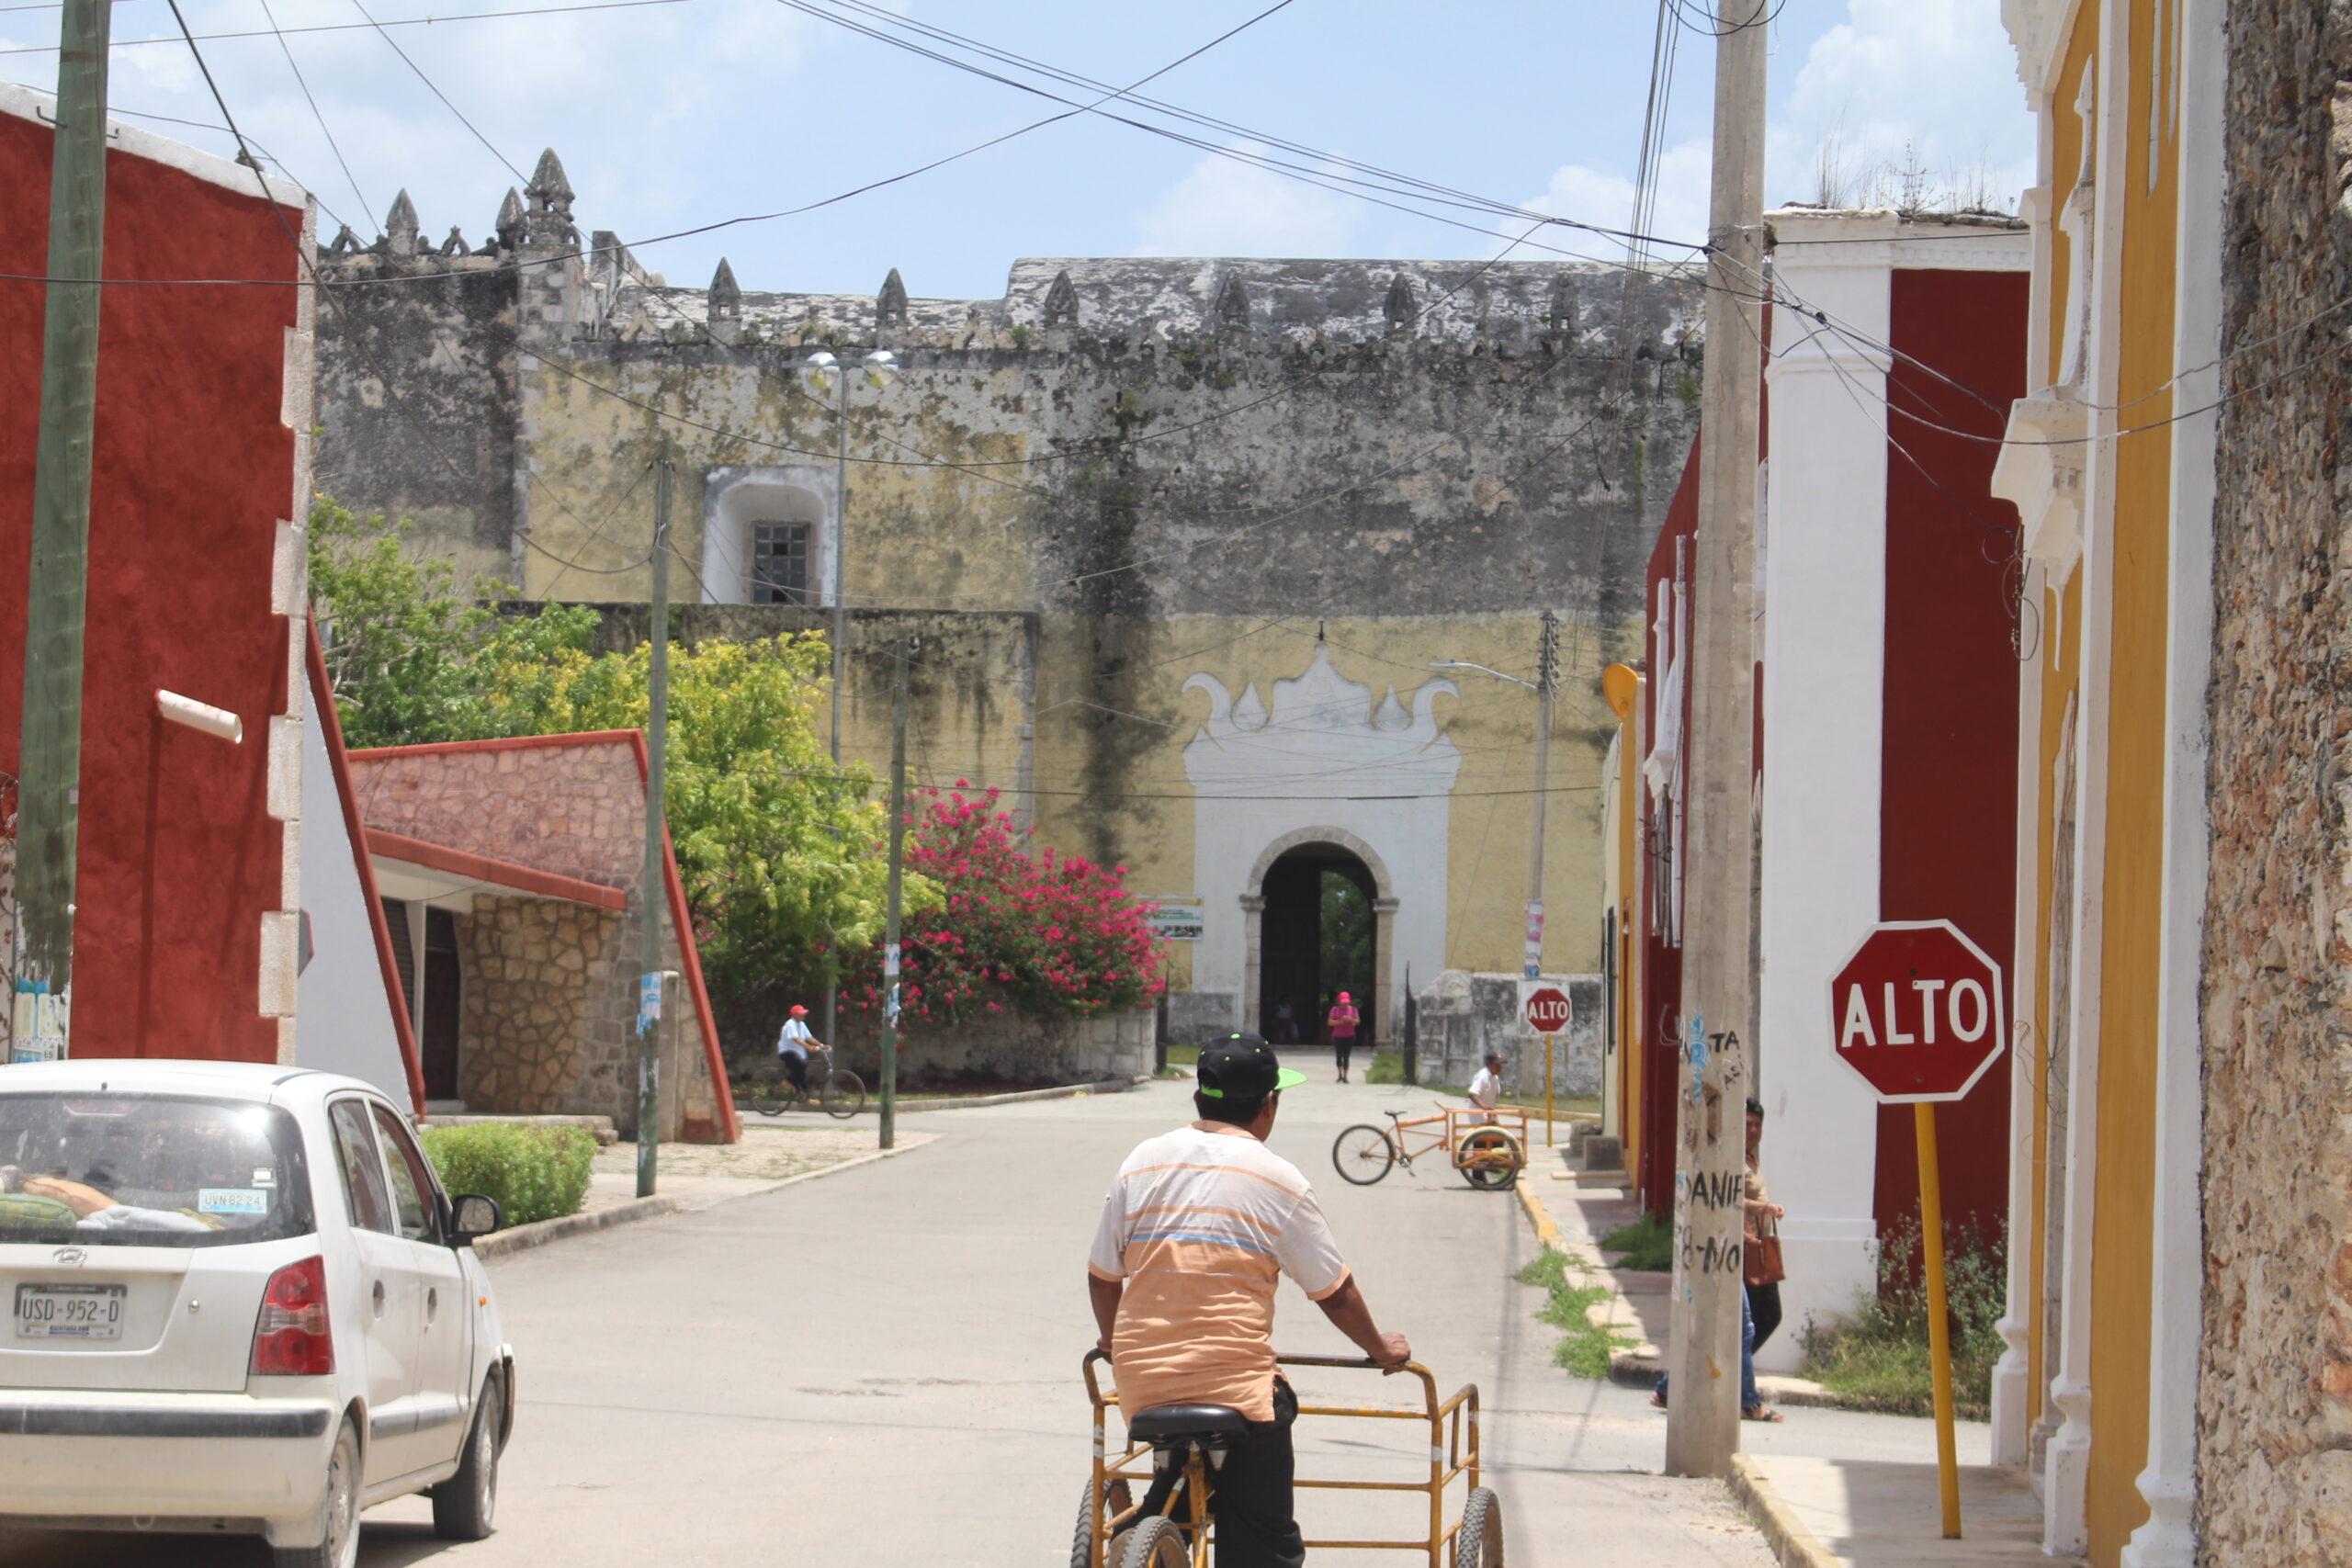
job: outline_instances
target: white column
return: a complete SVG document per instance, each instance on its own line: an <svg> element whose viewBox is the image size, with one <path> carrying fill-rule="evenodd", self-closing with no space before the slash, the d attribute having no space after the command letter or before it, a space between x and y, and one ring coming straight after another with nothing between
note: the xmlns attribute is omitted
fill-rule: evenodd
<svg viewBox="0 0 2352 1568"><path fill-rule="evenodd" d="M2195 1562L2196 1411L2201 1339L2201 1022L2199 1001L2210 851L2206 777L2210 741L2206 707L2211 671L2213 516L2218 414L2206 411L2173 425L2168 582L2165 852L2157 1048L2148 1463L2135 1483L2151 1513L2121 1551L2122 1568L2191 1568ZM2220 396L2221 245L2224 175L2222 140L2224 81L2223 0L2186 0L2182 12L2178 228L2174 361L2178 373L2173 412L2211 409Z"/></svg>
<svg viewBox="0 0 2352 1568"><path fill-rule="evenodd" d="M2028 558L2020 588L2021 658L2018 666L2017 819L2011 977L2010 1106L2007 1249L2007 1309L1997 1326L2005 1347L1991 1379L1991 1460L1996 1465L2022 1465L2028 1459L2032 1275L2035 1227L2033 1154L2039 1068L2047 1046L2039 1025L2037 978L2041 897L2038 825L2041 812L2042 658L2041 613L2045 577L2040 563Z"/></svg>
<svg viewBox="0 0 2352 1568"><path fill-rule="evenodd" d="M1265 900L1261 894L1243 894L1238 901L1244 913L1246 950L1240 1029L1256 1033L1261 1030L1261 1010L1262 913Z"/></svg>
<svg viewBox="0 0 2352 1568"><path fill-rule="evenodd" d="M1803 1358L1800 1333L1808 1319L1850 1314L1856 1292L1873 1284L1875 1104L1865 1084L1833 1055L1827 981L1879 917L1885 592L1885 508L1888 449L1882 420L1887 367L1883 356L1783 310L1774 321L1765 597L1763 715L1771 761L1763 773L1758 1035L1770 1054L1763 1166L1774 1198L1788 1209L1781 1231L1789 1276L1781 1289L1788 1324L1758 1358L1764 1371L1792 1371ZM1790 296L1854 328L1852 337L1883 344L1890 334L1891 245L1867 243L1894 232L1892 219L1805 218L1776 213L1778 275Z"/></svg>

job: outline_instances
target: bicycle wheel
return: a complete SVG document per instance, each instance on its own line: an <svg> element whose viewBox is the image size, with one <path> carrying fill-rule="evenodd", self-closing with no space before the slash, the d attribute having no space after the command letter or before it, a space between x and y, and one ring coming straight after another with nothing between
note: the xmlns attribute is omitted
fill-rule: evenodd
<svg viewBox="0 0 2352 1568"><path fill-rule="evenodd" d="M1498 1498L1490 1489L1481 1486L1469 1493L1455 1540L1454 1568L1504 1568L1502 1521Z"/></svg>
<svg viewBox="0 0 2352 1568"><path fill-rule="evenodd" d="M793 1108L795 1100L791 1099L754 1099L750 1102L752 1109L763 1116L771 1118L775 1117Z"/></svg>
<svg viewBox="0 0 2352 1568"><path fill-rule="evenodd" d="M1334 1167L1342 1179L1353 1185L1372 1185L1386 1176L1397 1156L1396 1147L1385 1130L1368 1124L1356 1124L1342 1131L1334 1143L1332 1153Z"/></svg>
<svg viewBox="0 0 2352 1568"><path fill-rule="evenodd" d="M845 1119L854 1116L864 1108L866 1091L863 1081L856 1074L845 1069L835 1069L825 1076L820 1087L820 1102L826 1112L833 1117Z"/></svg>
<svg viewBox="0 0 2352 1568"><path fill-rule="evenodd" d="M1183 1531L1173 1519L1161 1516L1148 1519L1128 1534L1125 1548L1114 1568L1190 1568L1191 1551Z"/></svg>
<svg viewBox="0 0 2352 1568"><path fill-rule="evenodd" d="M1484 1127L1465 1134L1456 1147L1456 1164L1468 1184L1483 1190L1502 1190L1514 1186L1526 1161L1518 1138L1498 1127Z"/></svg>
<svg viewBox="0 0 2352 1568"><path fill-rule="evenodd" d="M1071 1551L1071 1568L1116 1568L1116 1555L1109 1526L1133 1506L1131 1491L1125 1479L1114 1479L1105 1485L1102 1514L1104 1525L1105 1557L1113 1560L1107 1563L1094 1558L1092 1551L1092 1529L1097 1503L1091 1476L1083 1483L1080 1510L1078 1517ZM1115 1544L1123 1549L1123 1539Z"/></svg>

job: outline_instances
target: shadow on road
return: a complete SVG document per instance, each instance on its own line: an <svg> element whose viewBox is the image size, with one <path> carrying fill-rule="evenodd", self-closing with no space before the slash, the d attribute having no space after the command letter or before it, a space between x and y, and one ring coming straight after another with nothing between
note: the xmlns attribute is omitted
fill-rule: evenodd
<svg viewBox="0 0 2352 1568"><path fill-rule="evenodd" d="M271 1554L258 1537L212 1537L164 1534L0 1530L0 1568L268 1568ZM458 1544L438 1539L428 1523L368 1520L364 1521L357 1568L401 1568L433 1560Z"/></svg>

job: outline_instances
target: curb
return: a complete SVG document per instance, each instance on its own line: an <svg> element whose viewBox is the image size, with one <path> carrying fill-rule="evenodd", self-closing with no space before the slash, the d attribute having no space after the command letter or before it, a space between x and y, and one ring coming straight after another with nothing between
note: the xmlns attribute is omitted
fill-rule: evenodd
<svg viewBox="0 0 2352 1568"><path fill-rule="evenodd" d="M539 1247L557 1241L669 1213L698 1212L737 1200L763 1195L790 1186L817 1179L900 1155L920 1145L875 1151L815 1170L799 1173L745 1191L719 1195L699 1204L681 1196L662 1194L633 1200L606 1209L564 1216L503 1230L474 1243L477 1255L488 1260Z"/></svg>
<svg viewBox="0 0 2352 1568"><path fill-rule="evenodd" d="M1077 1097L1082 1095L1124 1092L1141 1083L1152 1081L1148 1075L1047 1089L1016 1091L997 1095L916 1100L900 1100L896 1108L899 1114L976 1108Z"/></svg>
<svg viewBox="0 0 2352 1568"><path fill-rule="evenodd" d="M1843 1561L1828 1551L1803 1523L1747 1454L1734 1454L1727 1482L1736 1500L1770 1542L1782 1568L1844 1568Z"/></svg>
<svg viewBox="0 0 2352 1568"><path fill-rule="evenodd" d="M1568 1249L1556 1224L1522 1179L1513 1189L1534 1230L1537 1239L1543 1247L1566 1253Z"/></svg>

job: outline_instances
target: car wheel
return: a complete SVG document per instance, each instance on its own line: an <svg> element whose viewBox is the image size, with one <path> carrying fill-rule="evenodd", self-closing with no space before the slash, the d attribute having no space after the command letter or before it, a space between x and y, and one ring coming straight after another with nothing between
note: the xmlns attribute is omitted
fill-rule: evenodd
<svg viewBox="0 0 2352 1568"><path fill-rule="evenodd" d="M429 1489L435 1535L447 1540L478 1540L489 1537L494 1529L497 1466L500 1450L503 1401L499 1380L494 1373L483 1385L465 1450L455 1475Z"/></svg>
<svg viewBox="0 0 2352 1568"><path fill-rule="evenodd" d="M324 1486L323 1506L324 1526L320 1541L308 1547L273 1549L274 1568L356 1568L359 1532L361 1461L357 1431L349 1417L344 1418L330 1457Z"/></svg>

